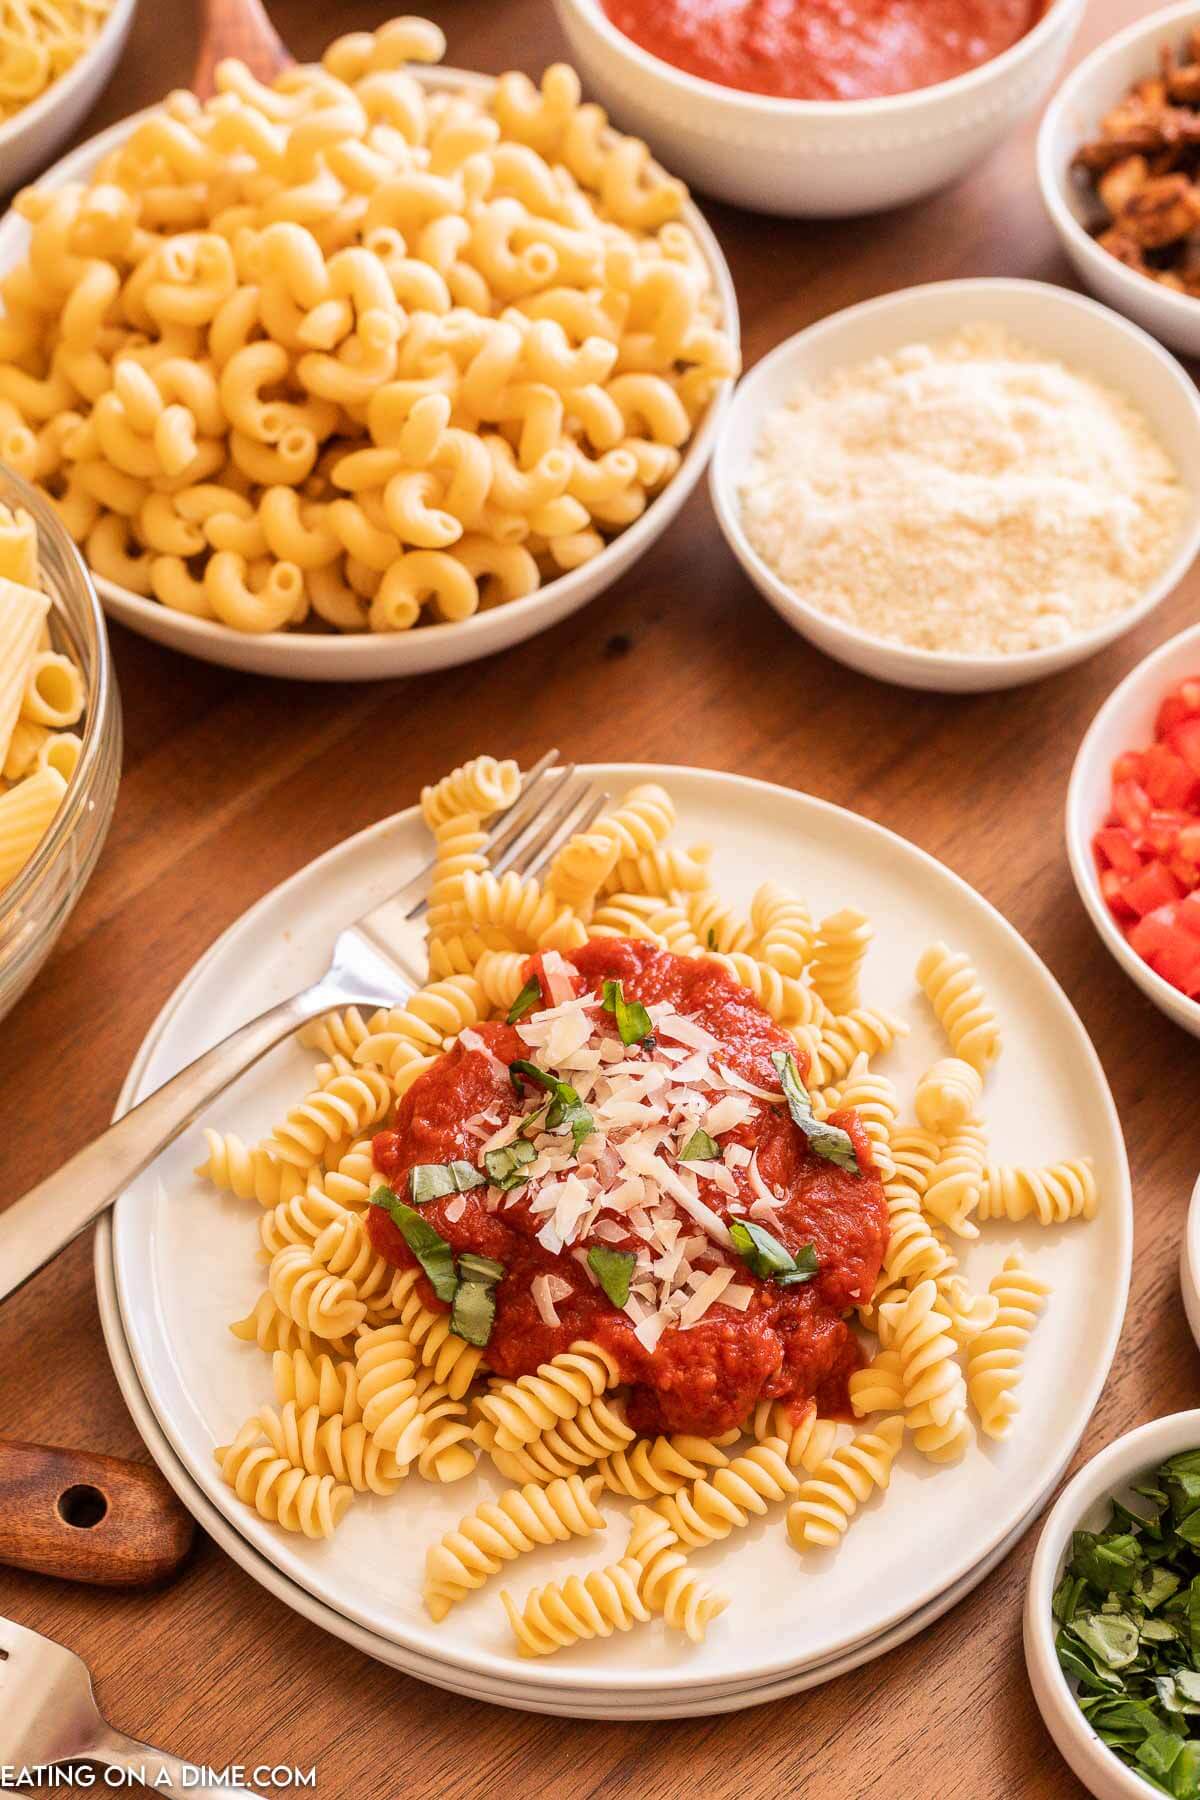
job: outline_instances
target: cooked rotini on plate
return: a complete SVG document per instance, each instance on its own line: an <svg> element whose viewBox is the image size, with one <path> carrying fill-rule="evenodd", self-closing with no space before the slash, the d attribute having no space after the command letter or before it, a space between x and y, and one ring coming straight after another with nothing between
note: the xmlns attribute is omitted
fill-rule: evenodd
<svg viewBox="0 0 1200 1800"><path fill-rule="evenodd" d="M51 604L39 581L36 525L28 513L0 505L0 896L33 858L64 798L83 746L76 729L86 708L83 676L70 656L54 647L49 626Z"/></svg>
<svg viewBox="0 0 1200 1800"><path fill-rule="evenodd" d="M981 1112L1001 1027L970 959L937 942L919 959L912 992L945 1041L907 1103L880 1064L911 1023L871 1002L871 923L852 901L825 916L769 878L742 914L711 885L712 845L677 842L676 804L658 781L641 781L526 879L495 876L488 861L492 829L523 791L518 766L482 755L424 790L420 807L430 838L427 985L402 1005L367 1016L355 1008L312 1022L300 1036L318 1059L306 1093L256 1144L209 1125L199 1174L243 1201L255 1201L259 1290L232 1331L272 1357L262 1404L214 1453L225 1481L269 1523L316 1538L328 1536L351 1507L388 1499L408 1481L475 1482L454 1526L424 1546L423 1600L432 1619L489 1602L524 1657L652 1624L700 1642L731 1601L703 1566L709 1550L764 1522L802 1556L826 1555L889 1486L899 1456L955 1466L1017 1427L1022 1367L1050 1283L1016 1254L981 1285L961 1263L991 1220L1073 1230L1100 1202L1091 1163L1072 1145L1049 1167L994 1162ZM605 1533L604 1548L565 1578L517 1590L526 1561Z"/></svg>
<svg viewBox="0 0 1200 1800"><path fill-rule="evenodd" d="M139 121L83 181L22 191L14 205L30 229L26 258L0 281L0 455L52 498L95 573L137 596L238 631L399 632L514 602L599 555L670 483L706 409L739 366L698 240L681 216L686 191L654 164L644 143L615 133L565 64L547 69L539 87L517 72L479 89L417 78L446 48L437 25L408 17L334 41L318 65L291 67L266 87L236 60L218 65L214 100L179 91ZM586 846L558 878L582 893L595 865ZM617 831L619 853L636 857L641 842Z"/></svg>

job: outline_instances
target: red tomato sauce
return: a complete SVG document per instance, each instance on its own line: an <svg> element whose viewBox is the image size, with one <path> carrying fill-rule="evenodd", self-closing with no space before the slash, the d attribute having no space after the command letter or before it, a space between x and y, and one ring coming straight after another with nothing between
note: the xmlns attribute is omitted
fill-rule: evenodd
<svg viewBox="0 0 1200 1800"><path fill-rule="evenodd" d="M571 1255L549 1253L534 1237L539 1221L524 1200L489 1213L483 1188L469 1190L460 1217L446 1219L450 1198L431 1201L421 1211L457 1253L471 1249L505 1264L486 1361L503 1378L527 1373L583 1337L609 1348L632 1389L628 1418L638 1432L689 1431L716 1434L742 1422L759 1399L817 1399L821 1412L847 1415L847 1378L863 1361L858 1341L843 1315L873 1292L887 1240L887 1207L862 1124L853 1111L833 1115L853 1138L862 1174L855 1175L818 1156L783 1108L755 1101L752 1116L720 1140L756 1148L762 1177L780 1198L780 1239L791 1252L812 1242L821 1268L810 1284L788 1288L760 1280L739 1262L737 1280L756 1289L745 1313L715 1302L695 1328L665 1331L652 1354L644 1349L625 1313L617 1310ZM748 993L714 962L683 959L643 942L595 939L571 956L585 988L600 993L605 978L619 978L629 1000L671 1001L720 1040L726 1066L768 1091L779 1091L770 1054L796 1047ZM459 1044L416 1082L400 1103L395 1125L374 1138L375 1165L398 1193L415 1164L478 1159L478 1141L463 1126L474 1115L489 1110L503 1121L521 1110L510 1083L482 1051ZM411 1266L414 1260L389 1214L373 1206L368 1225L375 1248L397 1265ZM542 1322L530 1286L539 1272L554 1273L571 1284L571 1294L556 1303L560 1326ZM495 1022L477 1028L492 1052L505 1066L529 1053L514 1028ZM699 1185L704 1202L729 1220L729 1199L707 1179ZM735 1171L745 1204L755 1199L744 1169ZM441 1309L425 1279L419 1285L426 1305Z"/></svg>
<svg viewBox="0 0 1200 1800"><path fill-rule="evenodd" d="M1134 951L1159 974L1191 999L1200 999L1200 674L1182 682L1165 697L1157 713L1154 742L1145 748L1126 750L1114 764L1111 808L1104 826L1094 835L1094 846L1101 891Z"/></svg>
<svg viewBox="0 0 1200 1800"><path fill-rule="evenodd" d="M611 22L641 47L686 72L723 86L781 98L816 101L858 100L905 93L944 82L996 57L1026 35L1043 15L1045 0L602 0Z"/></svg>

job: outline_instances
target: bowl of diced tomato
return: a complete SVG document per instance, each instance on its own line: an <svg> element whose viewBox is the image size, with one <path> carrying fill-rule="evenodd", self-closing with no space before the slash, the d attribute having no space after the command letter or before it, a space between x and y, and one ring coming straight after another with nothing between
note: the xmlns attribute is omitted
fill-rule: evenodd
<svg viewBox="0 0 1200 1800"><path fill-rule="evenodd" d="M1069 861L1081 897L1106 946L1141 988L1172 1019L1200 1037L1200 627L1193 627L1161 646L1132 671L1102 706L1079 748L1068 791L1066 824Z"/></svg>

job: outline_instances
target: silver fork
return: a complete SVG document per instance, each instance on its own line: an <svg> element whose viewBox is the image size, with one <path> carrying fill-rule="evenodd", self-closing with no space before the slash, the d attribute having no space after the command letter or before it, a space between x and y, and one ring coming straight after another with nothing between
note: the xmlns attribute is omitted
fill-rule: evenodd
<svg viewBox="0 0 1200 1800"><path fill-rule="evenodd" d="M334 1008L351 1005L392 1006L407 1000L421 984L426 934L423 921L431 862L394 894L338 934L329 968L315 983L258 1016L179 1072L0 1216L0 1303L13 1293L114 1201L120 1192L221 1093L274 1046L306 1022ZM550 751L530 768L517 801L493 823L489 836L490 862L495 873L536 874L575 831L587 829L608 800L570 764L556 768L557 751Z"/></svg>
<svg viewBox="0 0 1200 1800"><path fill-rule="evenodd" d="M89 1669L77 1655L55 1641L0 1616L0 1765L20 1770L55 1764L79 1764L94 1761L142 1778L148 1790L178 1797L235 1794L256 1798L256 1790L224 1779L218 1784L199 1777L199 1770L111 1728L97 1707Z"/></svg>

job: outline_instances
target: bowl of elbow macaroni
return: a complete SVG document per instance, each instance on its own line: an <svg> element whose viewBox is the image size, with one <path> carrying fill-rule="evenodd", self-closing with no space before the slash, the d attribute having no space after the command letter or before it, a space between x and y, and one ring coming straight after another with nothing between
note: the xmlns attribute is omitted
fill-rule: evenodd
<svg viewBox="0 0 1200 1800"><path fill-rule="evenodd" d="M140 633L207 660L274 675L343 681L413 674L482 657L541 631L592 599L630 566L670 523L703 471L738 362L737 299L720 249L681 185L654 164L644 144L615 133L566 66L493 79L434 66L445 45L436 26L408 18L333 42L320 65L289 69L268 89L237 63L223 63L212 103L181 92L95 139L22 194L0 232L0 457L48 494L93 572L107 610Z"/></svg>
<svg viewBox="0 0 1200 1800"><path fill-rule="evenodd" d="M9 1011L43 965L92 872L106 836L116 798L121 760L121 713L101 609L85 565L50 504L18 478L0 468L0 1019Z"/></svg>

